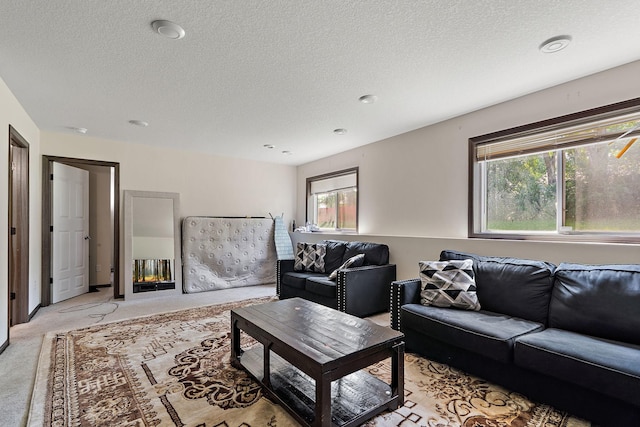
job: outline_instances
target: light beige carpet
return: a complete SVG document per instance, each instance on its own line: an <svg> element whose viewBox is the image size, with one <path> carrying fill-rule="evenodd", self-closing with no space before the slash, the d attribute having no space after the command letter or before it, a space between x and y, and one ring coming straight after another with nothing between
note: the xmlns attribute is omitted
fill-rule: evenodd
<svg viewBox="0 0 640 427"><path fill-rule="evenodd" d="M134 426L253 427L258 426L281 427L298 425L281 407L264 397L259 386L243 371L232 368L229 363L230 343L229 309L250 303L260 303L269 299L257 299L248 301L190 309L94 326L68 332L47 334L43 343L29 417L29 426ZM405 358L405 405L392 413L383 413L369 422L367 426L560 427L590 426L585 422L543 405L537 405L518 395L461 372L408 353ZM383 362L369 368L370 372L385 379L389 377L389 362ZM251 345L250 338L244 337L243 346Z"/></svg>

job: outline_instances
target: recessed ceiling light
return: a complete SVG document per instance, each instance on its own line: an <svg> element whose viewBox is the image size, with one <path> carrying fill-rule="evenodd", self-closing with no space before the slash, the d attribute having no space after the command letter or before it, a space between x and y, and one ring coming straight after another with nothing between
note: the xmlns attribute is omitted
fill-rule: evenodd
<svg viewBox="0 0 640 427"><path fill-rule="evenodd" d="M563 49L569 45L572 40L571 36L567 35L562 35L560 36L553 37L543 42L539 47L540 51L544 53L554 53L559 51Z"/></svg>
<svg viewBox="0 0 640 427"><path fill-rule="evenodd" d="M272 149L275 148L275 145L271 144L264 144L264 148Z"/></svg>
<svg viewBox="0 0 640 427"><path fill-rule="evenodd" d="M67 128L77 133L84 134L86 134L88 130L87 128L77 127L69 127Z"/></svg>
<svg viewBox="0 0 640 427"><path fill-rule="evenodd" d="M175 39L175 40L183 38L185 35L185 31L182 27L177 24L170 21L164 20L157 20L152 22L152 28L159 34L171 39Z"/></svg>
<svg viewBox="0 0 640 427"><path fill-rule="evenodd" d="M290 151L286 150L281 152L283 153L282 154L286 155L290 155L294 154Z"/></svg>
<svg viewBox="0 0 640 427"><path fill-rule="evenodd" d="M373 95L364 95L359 98L359 101L365 104L371 104L377 101L377 96Z"/></svg>
<svg viewBox="0 0 640 427"><path fill-rule="evenodd" d="M140 120L129 120L129 123L133 125L142 127L146 127L150 124L148 122Z"/></svg>
<svg viewBox="0 0 640 427"><path fill-rule="evenodd" d="M339 129L335 129L333 132L338 135L343 135L347 133L347 130L343 128L337 128Z"/></svg>

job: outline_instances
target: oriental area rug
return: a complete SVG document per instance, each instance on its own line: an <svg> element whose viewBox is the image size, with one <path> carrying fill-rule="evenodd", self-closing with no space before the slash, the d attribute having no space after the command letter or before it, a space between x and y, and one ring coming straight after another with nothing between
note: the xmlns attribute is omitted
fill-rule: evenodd
<svg viewBox="0 0 640 427"><path fill-rule="evenodd" d="M47 334L43 343L28 421L28 426L100 426L279 427L299 426L278 404L263 396L260 386L242 370L237 370L230 365L230 309L244 305L265 302L271 299L256 299L247 301L183 310L93 326L67 332ZM459 371L412 354L405 354L405 405L393 412L384 412L368 422L366 426L495 427L582 427L590 424L549 407L532 402L521 396ZM389 361L370 366L369 371L385 380L390 377ZM251 338L243 334L243 348L252 345Z"/></svg>

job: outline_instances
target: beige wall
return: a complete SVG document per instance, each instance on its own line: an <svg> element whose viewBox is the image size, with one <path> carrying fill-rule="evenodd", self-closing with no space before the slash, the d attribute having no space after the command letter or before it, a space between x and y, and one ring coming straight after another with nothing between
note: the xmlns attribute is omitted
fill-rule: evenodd
<svg viewBox="0 0 640 427"><path fill-rule="evenodd" d="M467 222L468 138L533 122L633 98L640 97L640 62L636 62L506 102L327 158L299 166L297 181L297 208L296 223L303 224L305 219L305 181L307 177L358 166L360 171L359 184L359 239L386 242L391 245L391 257L399 266L398 278L414 277L417 272L417 262L422 259L434 259L443 248L470 250L484 254L507 255L546 259L552 262L569 261L595 263L640 262L640 245L563 244L559 243L521 241L517 242L467 239ZM293 237L313 239L320 238L316 234Z"/></svg>
<svg viewBox="0 0 640 427"><path fill-rule="evenodd" d="M9 125L13 126L29 144L29 169L30 191L29 195L30 207L29 230L29 287L30 291L29 306L30 313L36 308L40 301L41 227L40 218L41 204L40 132L34 123L13 95L2 79L0 79L0 139L1 143L0 154L0 224L0 244L3 248L0 252L0 345L6 342L8 327L8 256L7 252L8 242L8 181Z"/></svg>
<svg viewBox="0 0 640 427"><path fill-rule="evenodd" d="M120 190L175 192L180 194L180 217L193 216L263 216L284 214L286 223L293 218L295 206L296 167L207 155L201 153L107 140L80 135L49 132L41 132L42 155L46 155L116 162L120 164ZM121 226L125 222L120 218ZM121 258L124 251L121 246Z"/></svg>
<svg viewBox="0 0 640 427"><path fill-rule="evenodd" d="M215 156L189 151L163 148L63 133L41 132L42 155L47 155L116 162L120 164L120 190L156 191L180 193L181 217L198 215L209 216L268 216L269 212L279 215L284 212L286 218L292 218L295 205L292 195L295 191L295 167Z"/></svg>
<svg viewBox="0 0 640 427"><path fill-rule="evenodd" d="M316 233L297 233L291 233L293 244L300 242L317 242L323 239L354 240L371 241L386 244L390 247L390 262L397 265L397 280L403 280L418 277L418 262L422 260L437 260L442 249L451 249L491 256L509 256L543 260L558 264L562 262L588 263L593 264L616 263L638 263L640 259L640 245L587 244L558 242L540 242L501 240L492 241L480 239L415 237L399 236L364 235L332 235Z"/></svg>
<svg viewBox="0 0 640 427"><path fill-rule="evenodd" d="M360 166L360 235L346 238L384 242L390 245L392 261L399 265L398 278L415 277L419 259L433 259L442 248L466 250L485 254L522 256L552 261L599 262L639 262L640 245L495 241L467 239L467 141L470 137L640 96L640 61L581 79L337 155L298 167L286 166L205 155L186 151L158 148L71 134L40 131L4 83L0 79L0 129L13 125L30 144L30 290L29 311L34 310L40 302L41 210L41 154L46 155L120 162L121 189L178 192L181 196L181 216L199 215L258 216L285 214L285 223L289 224L294 214L298 225L305 221L305 178L355 166ZM4 189L0 198L0 240L6 247L8 224L8 142L4 142L4 149L0 149L0 188ZM7 251L0 251L0 344L7 340ZM332 236L310 235L294 235L294 239L312 240Z"/></svg>

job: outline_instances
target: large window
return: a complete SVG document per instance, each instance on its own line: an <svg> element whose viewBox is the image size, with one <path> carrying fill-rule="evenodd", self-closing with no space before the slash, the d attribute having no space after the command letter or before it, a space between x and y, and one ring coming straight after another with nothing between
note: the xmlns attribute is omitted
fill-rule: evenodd
<svg viewBox="0 0 640 427"><path fill-rule="evenodd" d="M358 168L356 168L313 177L307 179L307 194L308 198L307 211L307 222L324 231L357 231L358 209Z"/></svg>
<svg viewBox="0 0 640 427"><path fill-rule="evenodd" d="M630 101L470 139L471 180L470 185L470 236L490 238L554 238L628 242L640 240L640 142L635 142L640 136L640 98Z"/></svg>

